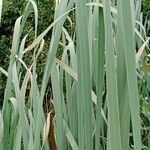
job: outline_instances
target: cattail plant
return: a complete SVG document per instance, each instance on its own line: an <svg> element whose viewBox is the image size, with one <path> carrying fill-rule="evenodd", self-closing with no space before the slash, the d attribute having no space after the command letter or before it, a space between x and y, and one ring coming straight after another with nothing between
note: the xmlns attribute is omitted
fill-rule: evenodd
<svg viewBox="0 0 150 150"><path fill-rule="evenodd" d="M0 149L5 150L18 150L22 149L35 150L41 149L52 150L56 149L61 150L130 150L128 149L140 150L143 148L142 137L142 120L140 117L140 98L142 94L138 85L141 85L144 74L141 64L146 55L145 49L149 50L148 44L149 39L146 35L146 31L141 18L141 1L127 0L119 0L115 1L107 0L56 0L54 20L41 34L38 34L38 8L35 0L28 0L23 15L18 18L15 24L9 66L7 71L0 67L0 71L7 76L7 82L5 90L3 105L0 115ZM42 52L45 45L44 36L51 30L52 32L45 65L43 69L43 75L42 80L39 85L39 75L37 69L37 65L39 57ZM30 45L25 44L30 34L23 32L30 13L34 13L34 41L30 41ZM47 87L52 89L51 97L48 99L51 110L45 111L46 104L44 104ZM25 54L30 52L31 57L30 66L26 59ZM60 47L63 51L59 59L55 57ZM2 0L0 2L0 16L1 12ZM69 27L64 26L67 21ZM54 140L49 142L49 139Z"/></svg>

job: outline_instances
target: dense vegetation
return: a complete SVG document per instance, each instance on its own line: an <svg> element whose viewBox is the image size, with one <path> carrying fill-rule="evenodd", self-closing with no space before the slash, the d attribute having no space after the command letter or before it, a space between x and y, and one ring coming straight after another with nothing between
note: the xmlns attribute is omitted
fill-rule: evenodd
<svg viewBox="0 0 150 150"><path fill-rule="evenodd" d="M24 0L4 0L3 7L2 24L1 22L0 29L0 48L1 46L0 55L0 62L2 68L7 69L8 65L9 58L11 45L13 32L14 25L17 18L23 14L26 5L26 1ZM38 18L38 33L40 33L45 30L47 26L53 22L54 10L54 0L50 0L45 1L39 1L38 4L39 17ZM34 11L33 14L32 12L28 18L28 21L26 22L26 26L24 30L24 34L28 31L32 31L28 33L31 35L27 38L28 41L27 45L28 44L32 41L34 37L34 32L33 34L34 28ZM48 44L50 40L50 32L45 36L46 45L44 49L44 51L39 60L40 65L38 68L40 72L42 67L45 62L44 59L47 54ZM4 77L1 73L0 75L0 103L2 103L5 85L6 81L5 76ZM27 57L30 55L26 56ZM30 58L25 58L28 59Z"/></svg>
<svg viewBox="0 0 150 150"><path fill-rule="evenodd" d="M0 101L1 105L0 118L0 148L4 150L21 149L35 150L40 149L63 150L71 149L76 150L127 150L131 149L140 150L146 150L150 149L150 65L149 39L150 33L150 0L137 0L132 3L132 0L98 0L94 1L90 0L63 0L59 1L49 0L11 0L3 0L2 16L0 28Z"/></svg>

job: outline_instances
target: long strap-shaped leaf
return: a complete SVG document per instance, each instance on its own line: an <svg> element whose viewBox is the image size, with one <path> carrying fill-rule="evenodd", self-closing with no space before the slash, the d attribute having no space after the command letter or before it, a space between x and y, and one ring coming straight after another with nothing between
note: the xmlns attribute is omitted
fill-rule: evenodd
<svg viewBox="0 0 150 150"><path fill-rule="evenodd" d="M88 24L87 26L88 20L87 14L86 1L84 0L76 0L76 13L77 31L78 45L77 49L78 69L78 131L79 135L78 137L79 149L85 149L89 150L93 149L92 134L92 111L91 92L91 86L90 67L89 47L88 30Z"/></svg>
<svg viewBox="0 0 150 150"><path fill-rule="evenodd" d="M12 68L15 61L15 59L18 49L20 37L20 25L22 17L19 17L16 22L15 25L13 39L11 53L9 66L8 71L8 75L6 87L4 97L4 101L2 113L3 117L4 125L5 123L4 130L4 135L3 144L5 148L9 150L8 146L9 146L8 142L7 142L9 138L9 134L10 118L10 108L8 102L9 98L12 97L12 88L13 90L12 83Z"/></svg>
<svg viewBox="0 0 150 150"><path fill-rule="evenodd" d="M96 125L95 142L95 149L98 150L100 149L100 135L101 121L101 114L102 100L102 96L104 81L104 69L105 49L105 37L104 20L103 10L104 9L100 8L98 10L98 30L96 27L95 31L98 35L97 34L98 38L97 44L98 44L95 51L96 51L96 83L96 91L97 97L96 114Z"/></svg>
<svg viewBox="0 0 150 150"><path fill-rule="evenodd" d="M121 23L122 17L120 11L120 7L118 6L117 24L116 34L117 52L117 72L118 90L119 104L120 116L121 128L122 146L122 150L126 150L129 149L129 136L130 118L129 100L127 85L126 69L125 62L125 55L124 53L125 49L123 41L122 30L122 21Z"/></svg>
<svg viewBox="0 0 150 150"><path fill-rule="evenodd" d="M61 94L62 92L60 88L59 77L59 73L57 69L56 64L54 63L52 68L51 75L52 82L53 94L54 103L55 115L56 115L55 117L56 121L55 126L56 135L57 149L60 150L62 149L63 150L67 149L67 146L65 141L65 137L63 121L63 113L62 98Z"/></svg>
<svg viewBox="0 0 150 150"><path fill-rule="evenodd" d="M132 124L134 141L134 148L137 150L141 150L141 141L140 126L140 122L139 105L138 92L137 83L136 72L135 53L134 37L133 24L132 10L131 4L131 0L127 0L123 1L122 0L118 0L118 5L120 12L121 17L122 33L123 42L125 58L126 71L127 75L127 85L129 96L130 108Z"/></svg>
<svg viewBox="0 0 150 150"><path fill-rule="evenodd" d="M107 94L108 112L108 142L107 149L110 150L121 150L121 139L120 126L119 111L118 96L117 79L115 67L115 60L114 51L113 38L112 23L111 19L110 0L105 0L103 1L104 5L104 9L105 35L105 40L106 58L106 76L107 90Z"/></svg>

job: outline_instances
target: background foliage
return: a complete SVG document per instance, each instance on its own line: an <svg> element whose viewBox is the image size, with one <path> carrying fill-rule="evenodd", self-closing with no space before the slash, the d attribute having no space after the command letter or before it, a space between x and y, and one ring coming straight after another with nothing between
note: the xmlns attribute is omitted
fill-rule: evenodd
<svg viewBox="0 0 150 150"><path fill-rule="evenodd" d="M3 9L2 19L2 23L0 26L0 66L7 70L10 52L11 45L13 32L14 25L17 18L22 15L26 2L25 0L4 0ZM53 22L54 10L54 0L41 0L37 2L38 6L39 15L38 22L38 33L40 33L46 29L46 27ZM39 75L43 62L44 64L45 60L43 60L47 54L48 44L50 39L50 35L51 33L49 32L44 39L45 39L46 45L42 54L39 59ZM4 90L5 86L5 76L0 73L0 102L2 101L3 97ZM34 14L32 13L28 19L28 21L26 27L24 31L26 33L27 30L30 31L34 30L33 29L34 23L33 16ZM29 54L27 57L26 55L26 59L31 59L30 55ZM29 44L30 42L33 39L28 39ZM32 37L30 34L29 38L34 37L34 34ZM33 34L33 32L31 32L29 33Z"/></svg>

